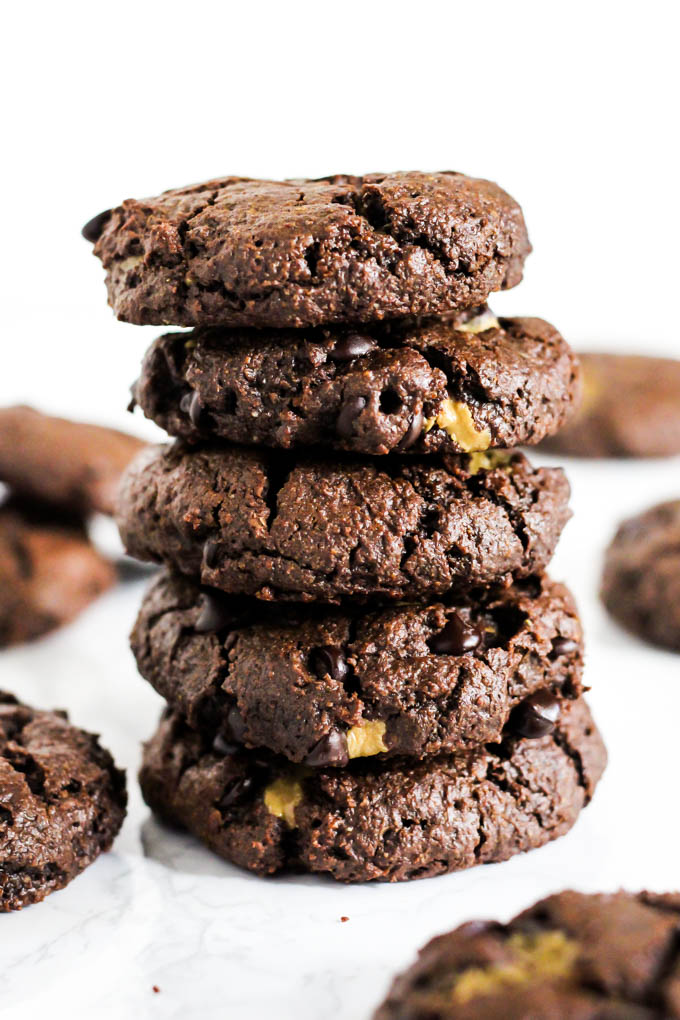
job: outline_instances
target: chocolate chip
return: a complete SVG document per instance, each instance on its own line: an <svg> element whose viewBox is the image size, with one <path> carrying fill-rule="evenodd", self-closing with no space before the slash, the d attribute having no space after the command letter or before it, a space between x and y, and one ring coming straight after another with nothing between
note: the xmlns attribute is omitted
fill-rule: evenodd
<svg viewBox="0 0 680 1020"><path fill-rule="evenodd" d="M199 633L204 633L217 631L235 623L235 615L233 610L226 601L217 593L206 593L201 594L201 607L199 615L194 625L194 630Z"/></svg>
<svg viewBox="0 0 680 1020"><path fill-rule="evenodd" d="M345 401L341 409L336 422L336 431L339 436L343 438L349 438L352 434L354 421L365 407L367 402L364 397L358 396L349 399Z"/></svg>
<svg viewBox="0 0 680 1020"><path fill-rule="evenodd" d="M218 733L213 740L212 749L215 753L224 756L228 756L238 752L240 749L237 744L227 741L225 737L220 733Z"/></svg>
<svg viewBox="0 0 680 1020"><path fill-rule="evenodd" d="M329 352L328 356L333 360L341 362L364 356L374 349L378 346L375 340L371 337L360 335L355 333L351 333L344 337L340 338Z"/></svg>
<svg viewBox="0 0 680 1020"><path fill-rule="evenodd" d="M204 410L197 392L191 392L183 395L180 401L180 409L183 413L188 414L190 421L197 429L200 425Z"/></svg>
<svg viewBox="0 0 680 1020"><path fill-rule="evenodd" d="M557 658L563 655L576 651L579 647L577 642L571 639L560 636L553 639L551 657L553 658Z"/></svg>
<svg viewBox="0 0 680 1020"><path fill-rule="evenodd" d="M452 612L449 616L447 623L441 631L430 638L428 644L431 650L436 654L454 655L459 656L471 651L478 647L483 639L482 633L478 627L467 623L456 612Z"/></svg>
<svg viewBox="0 0 680 1020"><path fill-rule="evenodd" d="M336 646L328 645L318 647L312 650L310 658L311 668L321 680L327 675L336 680L341 680L347 675L348 667L342 649Z"/></svg>
<svg viewBox="0 0 680 1020"><path fill-rule="evenodd" d="M87 222L83 227L80 234L88 241L94 244L100 237L105 225L111 217L112 210L108 209L100 213Z"/></svg>
<svg viewBox="0 0 680 1020"><path fill-rule="evenodd" d="M219 561L219 555L221 548L221 544L217 539L209 538L205 543L203 549L203 557L205 565L209 568L212 569L216 567Z"/></svg>
<svg viewBox="0 0 680 1020"><path fill-rule="evenodd" d="M409 427L405 435L399 443L397 447L398 450L405 450L411 447L417 441L421 434L423 429L424 419L422 411L418 411L411 416Z"/></svg>
<svg viewBox="0 0 680 1020"><path fill-rule="evenodd" d="M560 715L561 708L559 700L549 691L541 690L528 697L514 710L511 724L514 730L522 736L532 739L543 737L553 732Z"/></svg>
<svg viewBox="0 0 680 1020"><path fill-rule="evenodd" d="M235 804L246 797L253 787L254 783L254 777L246 775L231 782L217 804L218 809L221 811L227 810Z"/></svg>
<svg viewBox="0 0 680 1020"><path fill-rule="evenodd" d="M246 731L246 723L241 713L236 706L232 706L228 712L222 730L223 735L228 742L243 743Z"/></svg>
<svg viewBox="0 0 680 1020"><path fill-rule="evenodd" d="M338 730L332 730L319 740L306 757L304 763L312 767L337 766L343 767L348 764L349 760L346 735Z"/></svg>

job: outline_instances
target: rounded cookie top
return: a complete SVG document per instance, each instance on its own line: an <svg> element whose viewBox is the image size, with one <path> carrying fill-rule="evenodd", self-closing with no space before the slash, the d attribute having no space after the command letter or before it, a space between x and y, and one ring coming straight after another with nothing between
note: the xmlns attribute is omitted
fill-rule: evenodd
<svg viewBox="0 0 680 1020"><path fill-rule="evenodd" d="M27 406L0 407L0 480L22 496L53 504L72 512L84 515L96 512L113 515L120 475L145 444L140 440L117 430L45 415Z"/></svg>
<svg viewBox="0 0 680 1020"><path fill-rule="evenodd" d="M680 499L660 504L625 522L620 526L606 553L601 592L603 602L611 614L626 627L645 639L661 646L680 651Z"/></svg>
<svg viewBox="0 0 680 1020"><path fill-rule="evenodd" d="M678 932L680 928L680 894L626 893L590 895L568 890L544 899L506 924L473 920L446 934L437 937L422 949L415 964L396 979L386 999L374 1016L376 1020L490 1020L505 1017L532 1019L568 1017L578 1020L669 1020L680 1017L680 962L678 958Z"/></svg>
<svg viewBox="0 0 680 1020"><path fill-rule="evenodd" d="M79 522L56 515L53 510L11 501L0 507L0 648L34 639L70 621L116 581L114 568L91 544L83 527Z"/></svg>
<svg viewBox="0 0 680 1020"><path fill-rule="evenodd" d="M50 893L63 887L110 847L123 822L126 806L125 777L115 766L110 754L100 746L96 737L71 725L64 713L35 710L19 703L12 695L0 691L0 911L15 910L41 900Z"/></svg>
<svg viewBox="0 0 680 1020"><path fill-rule="evenodd" d="M584 701L567 702L553 734L537 739L507 737L501 746L495 744L464 754L429 758L417 763L404 758L370 763L356 761L343 768L309 770L275 759L263 758L260 753L220 753L177 715L169 712L145 749L140 780L146 803L165 820L185 826L214 851L237 865L264 875L291 868L325 873L340 881L398 881L435 875L501 860L545 843L566 833L590 798L606 762L606 752Z"/></svg>
<svg viewBox="0 0 680 1020"><path fill-rule="evenodd" d="M627 355L584 353L579 355L583 374L583 399L580 407L566 426L544 444L547 450L582 457L647 457L680 455L680 360Z"/></svg>
<svg viewBox="0 0 680 1020"><path fill-rule="evenodd" d="M158 339L148 351L132 394L146 415L172 435L194 442L214 438L286 448L316 445L371 455L408 451L412 453L469 452L534 443L563 426L580 394L578 362L558 332L544 320L531 318L497 319L486 309L475 309L471 315L422 323L373 323L360 328L342 327L289 331L197 330L189 334L168 334Z"/></svg>
<svg viewBox="0 0 680 1020"><path fill-rule="evenodd" d="M187 578L162 572L148 590L131 638L140 673L194 727L224 743L261 747L311 767L345 766L350 759L373 756L422 756L459 751L501 739L504 728L536 739L553 731L561 709L561 699L580 695L583 654L581 626L569 590L545 578L531 578L473 606L451 600L362 611L270 606L201 589Z"/></svg>
<svg viewBox="0 0 680 1020"><path fill-rule="evenodd" d="M90 222L83 231L105 266L110 305L121 320L139 324L295 327L441 313L484 303L490 292L518 284L530 246L520 206L495 184L453 172L404 172L279 182L229 177L166 192L156 198L129 201Z"/></svg>
<svg viewBox="0 0 680 1020"><path fill-rule="evenodd" d="M458 594L523 577L544 569L568 516L569 486L561 469L534 469L522 454L488 453L437 459L393 458L365 461L337 459L333 462L239 447L203 447L191 450L177 444L148 450L135 460L123 479L118 515L119 531L130 554L140 559L163 562L213 588L273 600L336 602L343 598L419 599L445 593Z"/></svg>

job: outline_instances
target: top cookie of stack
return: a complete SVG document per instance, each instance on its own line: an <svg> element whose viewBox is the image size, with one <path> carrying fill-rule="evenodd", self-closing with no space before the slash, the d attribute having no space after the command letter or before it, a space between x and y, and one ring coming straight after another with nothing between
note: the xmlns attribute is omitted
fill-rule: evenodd
<svg viewBox="0 0 680 1020"><path fill-rule="evenodd" d="M231 177L173 191L145 201L130 200L91 221L83 231L105 266L110 303L121 320L195 327L194 332L162 336L149 351L134 396L146 414L172 434L192 441L214 438L286 448L315 445L367 454L469 452L536 442L559 429L571 409L577 389L576 361L555 328L540 319L496 319L484 305L491 292L518 284L530 246L520 206L497 185L455 173L404 173L358 177L337 176L314 181L268 182Z"/></svg>

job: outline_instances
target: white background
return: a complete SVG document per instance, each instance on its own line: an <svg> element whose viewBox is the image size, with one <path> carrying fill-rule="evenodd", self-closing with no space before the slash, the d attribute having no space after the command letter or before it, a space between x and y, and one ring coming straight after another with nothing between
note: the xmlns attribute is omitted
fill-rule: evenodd
<svg viewBox="0 0 680 1020"><path fill-rule="evenodd" d="M678 25L674 3L262 3L16 3L3 20L2 301L3 328L0 403L27 401L48 410L155 434L153 427L123 411L142 353L156 331L116 323L107 307L101 272L78 228L92 215L122 199L218 175L316 176L332 172L450 168L496 179L523 204L534 247L523 285L492 303L503 313L547 316L576 346L677 354L678 200ZM64 633L0 657L0 684L39 704L66 706L77 722L96 729L129 771L132 810L116 849L64 892L18 915L0 916L0 1014L105 1017L361 1018L369 1015L393 973L427 937L475 914L505 916L556 888L678 887L677 736L680 709L679 658L631 640L606 619L595 598L602 550L619 518L657 499L680 494L679 461L569 464L576 517L567 530L552 570L576 590L588 630L591 701L610 748L611 766L596 798L571 835L549 848L499 866L400 887L345 888L312 879L263 882L242 875L148 820L134 781L139 742L153 728L158 701L135 674L125 641L143 585L120 587Z"/></svg>

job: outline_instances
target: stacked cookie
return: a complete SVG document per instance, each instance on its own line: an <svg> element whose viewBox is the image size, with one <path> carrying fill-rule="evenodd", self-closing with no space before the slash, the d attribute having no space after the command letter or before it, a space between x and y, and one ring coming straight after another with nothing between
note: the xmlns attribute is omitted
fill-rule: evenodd
<svg viewBox="0 0 680 1020"><path fill-rule="evenodd" d="M149 349L133 399L177 441L143 453L124 479L119 510L120 533L131 555L166 564L145 600L131 640L141 671L169 703L158 731L146 747L140 782L147 802L160 816L187 827L223 857L264 875L292 866L351 880L414 878L506 858L566 833L591 795L604 765L604 749L581 696L582 635L571 594L543 574L568 515L568 485L561 469L534 468L522 454L504 451L554 432L567 417L579 387L575 359L555 329L541 319L496 319L484 304L491 291L518 284L529 246L521 210L497 185L456 174L404 173L277 183L228 178L121 205L90 222L85 231L106 268L110 302L124 321L194 327L163 336Z"/></svg>

